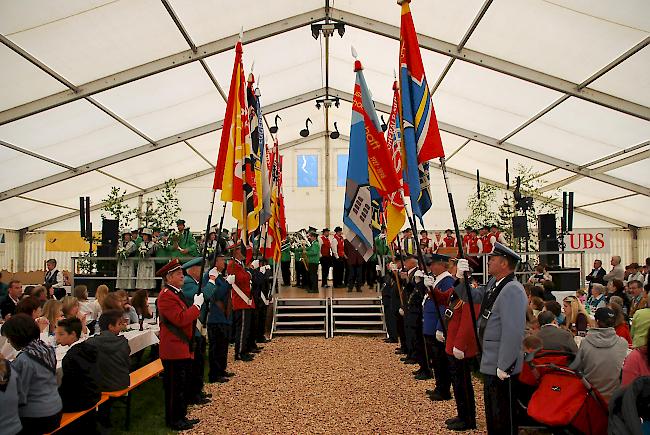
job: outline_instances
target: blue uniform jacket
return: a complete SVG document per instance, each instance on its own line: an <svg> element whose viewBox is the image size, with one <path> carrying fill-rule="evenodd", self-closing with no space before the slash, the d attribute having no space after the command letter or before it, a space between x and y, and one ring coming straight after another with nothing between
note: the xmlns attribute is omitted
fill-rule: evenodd
<svg viewBox="0 0 650 435"><path fill-rule="evenodd" d="M439 319L444 319L444 313L447 307L441 304L438 304L439 312L440 317L436 314L434 301L427 297L423 306L423 334L434 336L437 329L442 330ZM447 276L440 281L436 286L437 290L446 291L454 287L454 278L451 276Z"/></svg>
<svg viewBox="0 0 650 435"><path fill-rule="evenodd" d="M214 286L208 280L208 273L205 273L203 279L205 290L204 289L205 301L204 307L209 305L209 312L207 318L207 324L225 324L230 325L232 321L232 310L229 317L226 317L225 314L217 304L217 302L221 302L225 308L229 299L231 286L221 274L216 278Z"/></svg>
<svg viewBox="0 0 650 435"><path fill-rule="evenodd" d="M191 276L187 275L184 278L184 284L183 282L182 292L184 296L186 304L191 307L194 297L198 292L198 283ZM202 293L204 293L205 301L200 311L199 319L204 320L207 313L207 303L208 298L206 293L212 288L214 287L214 284L208 282L203 284L202 289ZM199 330L195 328L195 336L200 336L201 334Z"/></svg>

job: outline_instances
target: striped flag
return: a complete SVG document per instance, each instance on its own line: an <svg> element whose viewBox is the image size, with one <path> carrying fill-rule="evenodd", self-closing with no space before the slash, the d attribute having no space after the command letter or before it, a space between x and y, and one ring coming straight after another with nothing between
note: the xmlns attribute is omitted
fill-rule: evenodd
<svg viewBox="0 0 650 435"><path fill-rule="evenodd" d="M387 146L392 155L393 164L401 186L402 188L387 195L384 205L387 234L387 239L390 244L393 241L403 226L406 220L404 197L402 170L403 163L402 158L402 148L401 131L398 113L399 109L399 92L396 80L393 84L394 95L387 132Z"/></svg>
<svg viewBox="0 0 650 435"><path fill-rule="evenodd" d="M283 208L284 206L281 194L281 174L280 159L277 141L276 139L273 149L268 153L269 157L269 172L271 176L271 214L268 223L269 228L267 240L264 249L264 254L265 258L273 258L275 263L280 262L281 250L281 245L286 236L286 228L283 216L284 216Z"/></svg>
<svg viewBox="0 0 650 435"><path fill-rule="evenodd" d="M218 157L213 185L214 190L221 189L221 201L232 203L232 216L236 220L244 242L246 242L248 223L245 198L244 194L247 184L244 177L246 158L251 152L249 119L246 98L246 83L242 61L243 47L240 39L235 46L236 53L226 109Z"/></svg>
<svg viewBox="0 0 650 435"><path fill-rule="evenodd" d="M389 150L380 128L380 123L362 71L361 61L356 60L355 65L356 77L352 107L352 112L349 153L343 221L346 237L363 257L367 261L373 253L373 218L377 215L373 210L373 200L377 200L379 195L384 196L396 191L400 188L399 180L394 167Z"/></svg>
<svg viewBox="0 0 650 435"><path fill-rule="evenodd" d="M266 163L267 155L265 142L263 118L260 97L261 93L258 87L255 87L255 78L251 72L248 79L248 89L247 93L249 109L249 116L251 128L251 141L253 153L256 157L254 168L254 178L255 184L253 193L255 214L259 214L259 227L267 222L270 217L270 193L269 176Z"/></svg>
<svg viewBox="0 0 650 435"><path fill-rule="evenodd" d="M244 191L246 199L247 227L248 234L255 237L259 237L260 217L260 213L263 205L262 194L262 176L261 167L264 145L264 141L263 126L260 126L262 119L259 109L259 100L254 87L254 78L252 73L249 75L246 96L247 94L248 114L250 135L249 144L250 147L245 155L245 168Z"/></svg>
<svg viewBox="0 0 650 435"><path fill-rule="evenodd" d="M417 38L409 5L409 0L402 1L400 37L400 53L399 57L400 69L399 86L401 94L400 116L405 155L405 164L404 173L406 182L408 186L413 214L419 217L421 222L423 215L431 208L430 178L428 161L437 157L443 157L444 153L435 113L426 79Z"/></svg>

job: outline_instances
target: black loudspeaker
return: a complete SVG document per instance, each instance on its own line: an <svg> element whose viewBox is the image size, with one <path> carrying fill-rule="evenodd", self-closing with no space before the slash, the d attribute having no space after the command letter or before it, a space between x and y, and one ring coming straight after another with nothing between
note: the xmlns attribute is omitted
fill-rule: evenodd
<svg viewBox="0 0 650 435"><path fill-rule="evenodd" d="M552 239L557 239L556 224L555 214L539 214L538 217L538 234L539 240Z"/></svg>
<svg viewBox="0 0 650 435"><path fill-rule="evenodd" d="M514 216L512 220L513 232L513 238L525 238L529 236L527 221L527 216Z"/></svg>
<svg viewBox="0 0 650 435"><path fill-rule="evenodd" d="M119 239L119 229L118 220L102 219L102 246L110 246L116 249Z"/></svg>
<svg viewBox="0 0 650 435"><path fill-rule="evenodd" d="M559 244L557 239L540 239L538 252L559 251ZM550 267L554 267L559 265L559 254L540 254L539 259L540 264L544 264Z"/></svg>
<svg viewBox="0 0 650 435"><path fill-rule="evenodd" d="M577 291L580 287L580 269L576 268L558 268L557 271L561 271L566 273L552 273L552 280L554 284L554 291Z"/></svg>

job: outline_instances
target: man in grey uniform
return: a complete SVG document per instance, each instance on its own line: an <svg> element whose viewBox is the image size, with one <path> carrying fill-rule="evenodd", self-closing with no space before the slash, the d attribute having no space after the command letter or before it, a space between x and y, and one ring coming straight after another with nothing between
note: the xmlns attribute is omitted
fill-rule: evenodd
<svg viewBox="0 0 650 435"><path fill-rule="evenodd" d="M489 257L488 270L491 277L485 285L471 290L474 303L481 303L481 310L478 319L478 333L482 351L480 371L484 376L484 399L488 434L517 434L517 422L514 408L515 398L513 394L517 384L517 375L521 371L523 359L522 344L525 329L527 298L523 287L515 278L514 272L520 259L519 255L507 247L497 242ZM467 300L467 287L463 281L466 272L470 272L467 259L459 259L457 269L457 276L460 280L454 291L464 300Z"/></svg>

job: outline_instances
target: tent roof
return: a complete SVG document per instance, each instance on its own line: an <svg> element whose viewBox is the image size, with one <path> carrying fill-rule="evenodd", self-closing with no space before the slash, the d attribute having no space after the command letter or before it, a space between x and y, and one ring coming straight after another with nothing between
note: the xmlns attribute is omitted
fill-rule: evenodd
<svg viewBox="0 0 650 435"><path fill-rule="evenodd" d="M354 80L351 44L359 53L368 83L379 111L387 113L392 99L393 70L397 67L400 11L394 0L282 0L249 2L246 8L221 0L68 1L63 4L32 0L0 5L0 56L5 80L0 81L0 157L4 163L0 181L0 227L35 229L70 216L77 206L79 194L103 199L113 185L124 188L131 199L155 191L164 180L174 177L186 182L209 175L215 163L238 30L244 27L244 65L248 71L254 60L268 122L277 113L282 119L277 140L286 147L303 143L298 133L308 116L314 123L310 132L323 135L337 127L344 136L350 129L351 91ZM543 173L546 194L559 190L576 192L576 204L592 217L617 225L649 226L650 197L650 122L650 49L649 2L633 0L615 4L607 1L469 0L455 2L414 0L411 5L450 169L468 178L478 169L485 181L497 183L504 179L504 160L508 157L511 169L519 162ZM344 37L331 37L327 51L324 40L311 37L310 24L327 18L347 24ZM327 94L341 97L341 107L330 109L328 123L313 101Z"/></svg>

